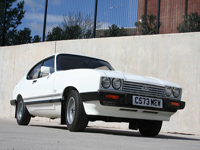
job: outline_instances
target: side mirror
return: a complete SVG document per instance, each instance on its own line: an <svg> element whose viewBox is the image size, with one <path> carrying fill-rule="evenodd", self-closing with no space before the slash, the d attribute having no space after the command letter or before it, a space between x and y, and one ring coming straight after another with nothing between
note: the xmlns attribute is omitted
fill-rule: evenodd
<svg viewBox="0 0 200 150"><path fill-rule="evenodd" d="M50 72L50 67L42 66L41 69L41 73L44 74L49 74Z"/></svg>

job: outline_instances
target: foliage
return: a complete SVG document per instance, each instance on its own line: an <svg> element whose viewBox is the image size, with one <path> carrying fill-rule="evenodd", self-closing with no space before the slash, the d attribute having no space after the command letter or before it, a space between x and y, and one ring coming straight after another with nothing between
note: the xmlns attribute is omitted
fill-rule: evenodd
<svg viewBox="0 0 200 150"><path fill-rule="evenodd" d="M15 33L12 40L12 44L15 45L20 44L31 43L31 38L32 40L31 34L31 30L29 28L25 28L22 30L20 30Z"/></svg>
<svg viewBox="0 0 200 150"><path fill-rule="evenodd" d="M79 25L76 24L71 26L66 26L65 29L64 34L65 32L66 39L79 39L83 36L81 35L83 31Z"/></svg>
<svg viewBox="0 0 200 150"><path fill-rule="evenodd" d="M18 30L20 31L15 30L9 31L7 34L7 35L9 38L9 44L12 45L25 44L33 42L40 42L41 40L41 39L38 35L34 36L34 37L32 40L31 31L29 28L25 28L22 30Z"/></svg>
<svg viewBox="0 0 200 150"><path fill-rule="evenodd" d="M75 13L73 12L69 12L68 15L65 15L61 27L59 26L53 28L51 32L50 30L47 35L47 41L61 40L74 39L79 39L92 38L93 36L93 29L94 23L90 15L84 15L79 11ZM97 24L97 28L101 26L101 25L98 21Z"/></svg>
<svg viewBox="0 0 200 150"><path fill-rule="evenodd" d="M121 29L116 25L114 24L111 26L109 26L109 30L105 32L105 36L108 37L122 36L126 36L127 35L125 30L122 26Z"/></svg>
<svg viewBox="0 0 200 150"><path fill-rule="evenodd" d="M183 16L184 20L177 28L177 29L180 33L183 32L196 32L200 31L200 15L198 15L198 12L194 12L196 13L193 13L189 15L185 15Z"/></svg>
<svg viewBox="0 0 200 150"><path fill-rule="evenodd" d="M66 26L63 30L60 26L59 28L58 26L53 28L51 32L48 32L47 37L47 39L45 40L50 41L60 40L75 39L80 39L81 37L82 31L80 27L81 26L75 25L71 25L73 26Z"/></svg>
<svg viewBox="0 0 200 150"><path fill-rule="evenodd" d="M21 21L24 16L25 13L24 8L24 1L22 1L18 2L16 7L14 8L12 8L12 4L18 0L7 0L6 18L5 25L5 45L11 45L10 41L9 40L9 36L7 34L8 32L10 36L11 35L15 33L16 31L17 26L21 24L22 23ZM0 36L1 34L0 40L2 37L4 15L4 12L5 0L0 0Z"/></svg>
<svg viewBox="0 0 200 150"><path fill-rule="evenodd" d="M84 34L84 38L88 39L86 38L92 38L93 37L93 33L92 29L88 29L86 33Z"/></svg>
<svg viewBox="0 0 200 150"><path fill-rule="evenodd" d="M156 20L156 15L155 17L152 13L151 15L146 15L148 16L142 15L140 20L139 21L135 23L135 25L137 28L140 35L145 35L156 34L157 23ZM161 22L159 22L159 27L161 26Z"/></svg>
<svg viewBox="0 0 200 150"><path fill-rule="evenodd" d="M57 26L58 27L53 27L52 31L49 31L46 38L47 41L61 40L65 38L63 29Z"/></svg>
<svg viewBox="0 0 200 150"><path fill-rule="evenodd" d="M5 31L4 33L5 37L4 41L4 45L13 45L29 43L33 42L37 42L41 41L41 38L37 35L32 39L31 35L31 31L29 28L25 28L22 30L17 31L18 24L19 25L20 25L25 13L24 6L24 1L21 1L17 3L16 7L12 8L13 3L17 2L17 0L7 0L6 14L5 27ZM5 0L0 0L0 42L2 39L2 37L4 14Z"/></svg>
<svg viewBox="0 0 200 150"><path fill-rule="evenodd" d="M41 37L39 35L35 35L31 41L32 41L32 43L42 42L41 41Z"/></svg>
<svg viewBox="0 0 200 150"><path fill-rule="evenodd" d="M82 38L91 38L93 35L93 30L94 22L92 18L91 20L91 15L84 15L79 11L75 12L77 13L73 12L69 12L67 17L65 14L64 18L64 22L63 20L62 24L65 29L68 25L69 27L78 25L81 29L82 30L81 37ZM97 28L102 25L98 22L97 23Z"/></svg>

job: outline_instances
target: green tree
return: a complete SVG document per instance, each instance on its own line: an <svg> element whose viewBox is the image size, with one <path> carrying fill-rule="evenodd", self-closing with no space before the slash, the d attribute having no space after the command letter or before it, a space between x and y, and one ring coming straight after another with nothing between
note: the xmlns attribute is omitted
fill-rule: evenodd
<svg viewBox="0 0 200 150"><path fill-rule="evenodd" d="M127 35L125 30L122 26L121 29L116 25L114 23L111 27L110 25L108 31L105 32L105 36L108 37L122 36L126 36Z"/></svg>
<svg viewBox="0 0 200 150"><path fill-rule="evenodd" d="M65 39L65 34L62 28L57 26L58 27L53 27L52 31L49 31L47 35L46 40L49 41L61 40Z"/></svg>
<svg viewBox="0 0 200 150"><path fill-rule="evenodd" d="M198 12L194 12L196 13L193 13L189 15L185 15L183 16L184 20L177 28L177 29L180 33L185 32L196 32L200 31L200 14L199 16Z"/></svg>
<svg viewBox="0 0 200 150"><path fill-rule="evenodd" d="M83 15L80 11L76 11L78 12L69 12L67 16L66 14L64 17L64 22L63 20L62 24L64 28L68 26L73 26L77 25L81 28L82 32L81 34L81 38L92 38L93 36L93 32L94 22L90 14ZM97 28L101 27L102 23L99 22L101 21L97 21L96 25L96 29Z"/></svg>
<svg viewBox="0 0 200 150"><path fill-rule="evenodd" d="M48 32L46 40L48 41L63 40L74 39L78 39L82 38L82 31L80 26L76 25L71 25L73 26L65 26L62 30L62 28L58 26L53 28L52 31L50 31Z"/></svg>
<svg viewBox="0 0 200 150"><path fill-rule="evenodd" d="M92 31L94 23L95 22L91 19L91 15L84 15L79 11L75 12L77 13L73 12L69 12L67 16L65 14L62 24L64 28L74 26L74 28L77 24L81 29L82 31L81 34L81 38L88 38L92 37L93 33ZM99 22L98 21L97 26L99 26Z"/></svg>
<svg viewBox="0 0 200 150"><path fill-rule="evenodd" d="M82 30L80 26L76 25L71 25L73 26L66 26L65 29L64 34L65 32L65 38L68 39L80 39L82 36Z"/></svg>
<svg viewBox="0 0 200 150"><path fill-rule="evenodd" d="M18 2L16 7L14 8L12 7L13 3L17 1L18 0L7 0L6 18L5 25L5 40L4 44L6 45L10 45L14 44L9 42L13 41L9 39L13 37L10 36L13 35L17 32L16 31L17 26L21 24L22 23L21 21L24 16L25 12L24 7L24 1L22 1ZM0 33L1 37L0 38L0 42L2 39L3 24L4 16L4 12L5 0L0 0Z"/></svg>
<svg viewBox="0 0 200 150"><path fill-rule="evenodd" d="M32 41L32 43L42 42L41 41L41 37L39 35L35 35L31 41Z"/></svg>
<svg viewBox="0 0 200 150"><path fill-rule="evenodd" d="M93 36L93 31L94 21L92 20L90 15L84 15L79 11L75 12L77 13L71 12L69 12L68 15L65 15L61 26L54 27L51 31L48 32L47 37L46 36L47 41L61 40L74 39L79 39L92 38ZM97 28L101 26L101 22L97 22Z"/></svg>
<svg viewBox="0 0 200 150"><path fill-rule="evenodd" d="M93 37L93 33L92 29L88 29L84 35L84 38L89 39L87 38L92 38Z"/></svg>
<svg viewBox="0 0 200 150"><path fill-rule="evenodd" d="M22 44L31 43L32 40L31 31L29 28L25 28L22 30L16 31L13 36L12 40L12 44L15 45Z"/></svg>
<svg viewBox="0 0 200 150"><path fill-rule="evenodd" d="M139 34L141 35L145 35L156 34L156 29L157 27L156 16L152 14L150 15L146 15L148 16L142 15L141 19L137 22L136 21L135 25L137 28ZM161 26L161 22L159 22L159 27Z"/></svg>
<svg viewBox="0 0 200 150"><path fill-rule="evenodd" d="M8 38L9 36L9 41L10 45L14 45L25 44L39 42L41 41L41 37L39 35L35 35L32 39L31 32L32 31L28 28L25 28L22 30L18 30L20 31L14 30L12 30L7 33Z"/></svg>

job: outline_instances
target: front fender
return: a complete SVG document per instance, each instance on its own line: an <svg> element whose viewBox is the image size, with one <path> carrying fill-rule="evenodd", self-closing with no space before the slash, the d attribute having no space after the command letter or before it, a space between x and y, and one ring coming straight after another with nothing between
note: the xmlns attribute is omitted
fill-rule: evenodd
<svg viewBox="0 0 200 150"><path fill-rule="evenodd" d="M91 92L98 91L100 87L100 83L101 75L100 73L94 70L90 69L74 69L76 70L61 71L57 72L57 74L54 83L54 91L61 94L67 86L68 87L73 87L79 91L79 93Z"/></svg>

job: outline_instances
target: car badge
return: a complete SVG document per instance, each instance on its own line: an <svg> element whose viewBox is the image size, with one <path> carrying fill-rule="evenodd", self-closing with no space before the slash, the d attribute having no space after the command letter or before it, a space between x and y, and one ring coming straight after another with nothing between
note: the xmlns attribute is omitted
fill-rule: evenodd
<svg viewBox="0 0 200 150"><path fill-rule="evenodd" d="M147 86L143 86L141 89L144 91L149 91L151 89Z"/></svg>

